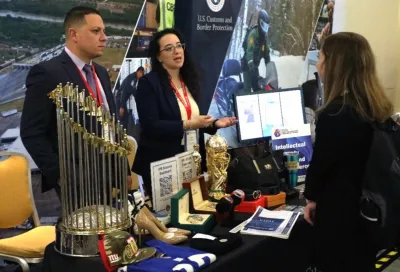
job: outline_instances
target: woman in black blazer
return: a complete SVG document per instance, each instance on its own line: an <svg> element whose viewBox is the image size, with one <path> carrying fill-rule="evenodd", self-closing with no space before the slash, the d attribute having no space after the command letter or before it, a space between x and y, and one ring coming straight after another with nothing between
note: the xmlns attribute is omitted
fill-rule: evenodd
<svg viewBox="0 0 400 272"><path fill-rule="evenodd" d="M309 271L358 271L362 272L373 271L377 250L367 243L360 222L360 213L359 204L362 188L362 181L372 139L372 131L371 122L385 122L391 117L393 110L393 105L387 97L377 78L374 57L368 41L360 35L353 33L338 33L327 37L320 51L317 66L318 72L324 83L324 104L317 117L315 145L312 160L307 171L305 190L304 194L308 203L305 210L305 219L313 226L315 235L315 244L314 261L317 268Z"/></svg>
<svg viewBox="0 0 400 272"><path fill-rule="evenodd" d="M216 119L208 115L200 115L199 108L197 104L199 97L199 81L197 73L187 53L183 39L175 29L166 29L155 34L149 46L149 55L151 59L152 71L139 80L136 98L137 107L141 128L141 136L132 171L142 176L147 194L151 197L152 193L150 169L150 163L171 157L184 151L183 139L186 131L201 129L201 133L215 134L218 128L228 127L236 123L236 118L228 118Z"/></svg>

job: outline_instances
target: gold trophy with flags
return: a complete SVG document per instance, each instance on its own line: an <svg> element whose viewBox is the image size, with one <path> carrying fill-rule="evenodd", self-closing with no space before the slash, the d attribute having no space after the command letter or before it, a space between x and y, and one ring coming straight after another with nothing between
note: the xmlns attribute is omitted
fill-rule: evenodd
<svg viewBox="0 0 400 272"><path fill-rule="evenodd" d="M98 256L98 235L117 230L127 230L131 225L131 219L128 210L128 198L127 177L129 172L127 158L130 150L126 132L116 119L115 115L111 116L86 90L81 90L68 83L64 86L60 85L53 91L49 95L56 106L59 152L60 179L59 184L61 188L62 221L57 224L55 248L60 254L77 257Z"/></svg>
<svg viewBox="0 0 400 272"><path fill-rule="evenodd" d="M213 135L207 140L206 145L206 160L209 180L208 185L209 183L209 197L214 200L217 201L225 196L226 187L227 179L227 169L229 165L230 159L230 155L227 151L228 147L227 141L222 137L218 135Z"/></svg>

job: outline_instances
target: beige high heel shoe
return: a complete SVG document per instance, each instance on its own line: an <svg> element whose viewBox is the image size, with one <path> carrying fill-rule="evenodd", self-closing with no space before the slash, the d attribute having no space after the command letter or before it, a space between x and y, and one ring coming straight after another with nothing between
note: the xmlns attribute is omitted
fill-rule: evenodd
<svg viewBox="0 0 400 272"><path fill-rule="evenodd" d="M187 236L191 235L191 231L177 228L167 228L162 222L157 219L149 209L145 206L140 210L144 210L144 212L149 219L155 223L160 230L166 233L174 233Z"/></svg>
<svg viewBox="0 0 400 272"><path fill-rule="evenodd" d="M135 224L133 229L134 233L138 236L139 235L139 231L137 225ZM145 235L149 235L150 233L146 230L144 228L144 231L143 229L144 233L142 232L141 234Z"/></svg>
<svg viewBox="0 0 400 272"><path fill-rule="evenodd" d="M160 230L154 222L147 217L145 212L143 208L139 211L139 212L136 217L136 224L138 228L139 234L139 244L142 245L141 237L143 233L144 229L148 231L152 234L155 239L159 240L171 245L181 243L189 239L188 238L187 236L186 236L174 233L166 233Z"/></svg>

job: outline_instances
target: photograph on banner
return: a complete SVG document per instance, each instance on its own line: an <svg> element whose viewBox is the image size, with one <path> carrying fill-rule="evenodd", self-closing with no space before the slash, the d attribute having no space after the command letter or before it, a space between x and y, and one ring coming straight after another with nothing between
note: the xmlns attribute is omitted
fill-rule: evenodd
<svg viewBox="0 0 400 272"><path fill-rule="evenodd" d="M176 194L181 186L178 182L178 161L176 157L165 159L160 161L152 162L150 166L151 171L152 193L152 203L155 211L160 213L169 214L171 209L171 205L170 200L172 196Z"/></svg>
<svg viewBox="0 0 400 272"><path fill-rule="evenodd" d="M298 182L302 182L305 181L306 172L312 157L313 149L312 141L311 137L310 124L304 124L302 125L284 128L278 128L280 127L273 128L274 133L272 135L272 150L284 150L284 152L295 151L299 152L299 163L298 178Z"/></svg>
<svg viewBox="0 0 400 272"><path fill-rule="evenodd" d="M299 84L304 84L305 82L309 82L306 84L313 84L316 88L317 93L315 95L314 93L308 94L304 93L305 96L311 95L315 101L315 105L305 105L306 107L311 109L315 111L317 107L322 106L323 96L323 90L322 83L318 77L316 65L318 61L318 53L320 49L321 45L323 41L327 37L332 34L333 24L333 19L335 4L335 0L325 0L322 8L320 14L310 46L307 56L305 60L303 71L300 79Z"/></svg>
<svg viewBox="0 0 400 272"><path fill-rule="evenodd" d="M144 0L121 0L117 2L99 1L44 1L40 2L33 0L16 0L14 1L2 1L0 12L0 30L2 34L0 38L0 136L8 129L18 127L20 123L21 113L24 101L26 89L25 82L31 67L41 62L50 60L63 53L65 45L65 32L63 26L63 22L67 11L74 7L82 5L97 9L102 16L106 29L107 40L104 50L103 55L94 61L107 69L112 84L115 84L118 74L143 5Z"/></svg>
<svg viewBox="0 0 400 272"><path fill-rule="evenodd" d="M209 113L217 118L225 116L234 116L233 94L247 93L297 87L304 67L304 63L321 9L324 0L243 0L241 8L226 56L220 74L210 106ZM238 141L236 127L225 128L217 132L225 138L230 146L235 147L242 146Z"/></svg>
<svg viewBox="0 0 400 272"><path fill-rule="evenodd" d="M138 20L137 26L131 43L127 53L127 58L148 58L148 52L149 44L153 37L153 34L158 31L159 25L160 17L158 5L160 1L166 1L164 0L147 0L144 6L141 14Z"/></svg>
<svg viewBox="0 0 400 272"><path fill-rule="evenodd" d="M316 68L316 64L318 60L318 52L320 48L322 42L327 36L331 34L332 29L331 27L333 20L333 13L334 1L326 0L322 8L319 16L318 21L315 27L315 31L313 35L313 39L311 41L309 49L305 63L305 68L303 71L302 76L300 80L300 84L307 80L315 79L314 73L317 72ZM325 3L329 2L329 6L330 8L328 13L328 5Z"/></svg>
<svg viewBox="0 0 400 272"><path fill-rule="evenodd" d="M138 116L135 98L138 82L140 78L151 70L150 64L150 60L146 58L126 58L122 64L119 76L113 92L115 97L116 104L119 114L119 119L121 123L127 131L127 134L135 138L137 142L140 140L140 133L139 116Z"/></svg>

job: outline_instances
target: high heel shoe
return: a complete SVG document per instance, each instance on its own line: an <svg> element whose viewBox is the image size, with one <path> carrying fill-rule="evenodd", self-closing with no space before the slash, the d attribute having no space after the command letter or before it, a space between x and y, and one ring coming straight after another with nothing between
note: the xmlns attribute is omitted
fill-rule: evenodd
<svg viewBox="0 0 400 272"><path fill-rule="evenodd" d="M186 236L174 233L166 233L160 230L154 222L147 217L145 212L142 208L137 215L136 218L136 224L138 228L139 232L139 244L142 245L141 236L144 230L148 230L154 237L156 239L164 242L171 245L181 243L187 240L189 238Z"/></svg>
<svg viewBox="0 0 400 272"><path fill-rule="evenodd" d="M133 228L134 233L138 236L139 236L139 230L136 224L135 224ZM142 233L141 234L145 235L149 235L150 233L146 230L144 229Z"/></svg>
<svg viewBox="0 0 400 272"><path fill-rule="evenodd" d="M149 209L145 206L140 210L144 210L144 212L149 219L155 223L160 230L166 233L173 233L187 236L191 235L191 231L186 230L177 228L167 228L162 222L157 219Z"/></svg>

